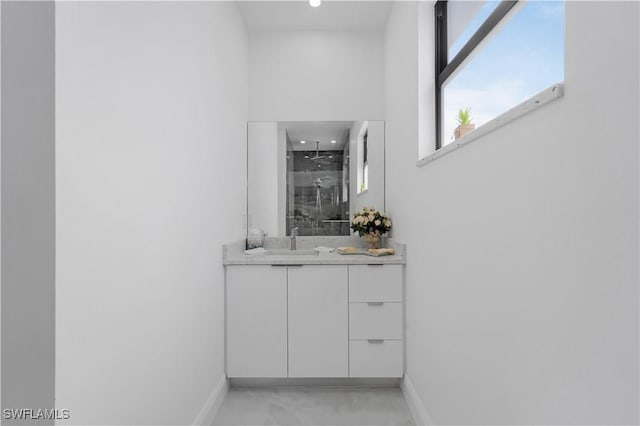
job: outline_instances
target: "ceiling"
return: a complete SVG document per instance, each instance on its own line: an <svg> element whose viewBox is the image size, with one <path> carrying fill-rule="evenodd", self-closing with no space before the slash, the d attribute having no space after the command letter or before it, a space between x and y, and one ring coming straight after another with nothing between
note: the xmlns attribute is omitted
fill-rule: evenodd
<svg viewBox="0 0 640 426"><path fill-rule="evenodd" d="M294 151L316 151L316 141L320 142L319 147L319 151L342 150L349 138L349 132L354 122L348 121L337 121L333 122L279 122L279 130L285 130L292 143ZM333 139L337 142L334 144L330 143ZM301 139L305 141L305 144L300 143Z"/></svg>
<svg viewBox="0 0 640 426"><path fill-rule="evenodd" d="M307 30L347 31L378 30L383 30L390 12L392 1L359 1L323 0L322 4L316 8L310 7L307 0L291 0L289 1L237 1L240 12L244 19L249 31Z"/></svg>

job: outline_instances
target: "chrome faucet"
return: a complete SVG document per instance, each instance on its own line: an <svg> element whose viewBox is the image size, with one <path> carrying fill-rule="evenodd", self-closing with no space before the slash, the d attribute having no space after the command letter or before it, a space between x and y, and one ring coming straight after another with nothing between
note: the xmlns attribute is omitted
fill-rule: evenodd
<svg viewBox="0 0 640 426"><path fill-rule="evenodd" d="M290 244L290 250L296 250L296 238L298 231L298 227L294 227L291 231Z"/></svg>

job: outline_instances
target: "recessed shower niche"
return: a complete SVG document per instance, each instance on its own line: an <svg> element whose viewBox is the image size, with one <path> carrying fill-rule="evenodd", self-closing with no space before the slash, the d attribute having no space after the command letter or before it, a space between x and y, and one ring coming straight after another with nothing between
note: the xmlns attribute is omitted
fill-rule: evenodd
<svg viewBox="0 0 640 426"><path fill-rule="evenodd" d="M297 228L297 234L301 236L332 235L350 235L349 220L351 213L366 205L384 210L384 121L325 121L321 122L248 122L247 168L247 227L261 229L273 236L289 236L293 228Z"/></svg>

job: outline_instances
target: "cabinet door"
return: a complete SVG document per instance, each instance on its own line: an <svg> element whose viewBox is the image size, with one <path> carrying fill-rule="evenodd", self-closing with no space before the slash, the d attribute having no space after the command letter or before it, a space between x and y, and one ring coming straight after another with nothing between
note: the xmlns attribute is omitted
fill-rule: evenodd
<svg viewBox="0 0 640 426"><path fill-rule="evenodd" d="M227 332L227 376L232 377L287 377L287 268L267 265L252 265L250 266L227 266L226 274Z"/></svg>
<svg viewBox="0 0 640 426"><path fill-rule="evenodd" d="M289 377L348 377L348 270L346 265L305 265L301 267L288 267L288 307L289 353Z"/></svg>

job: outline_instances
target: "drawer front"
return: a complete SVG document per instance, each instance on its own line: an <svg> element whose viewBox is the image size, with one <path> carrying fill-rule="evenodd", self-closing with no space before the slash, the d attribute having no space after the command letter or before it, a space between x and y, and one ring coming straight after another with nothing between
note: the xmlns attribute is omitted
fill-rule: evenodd
<svg viewBox="0 0 640 426"><path fill-rule="evenodd" d="M349 265L349 302L402 302L403 298L402 284L403 280L402 271L402 265Z"/></svg>
<svg viewBox="0 0 640 426"><path fill-rule="evenodd" d="M364 341L349 341L350 353L349 360L350 372L349 377L370 377L374 378L391 377L402 377L403 373L403 346L402 341L390 340L385 340L381 342Z"/></svg>
<svg viewBox="0 0 640 426"><path fill-rule="evenodd" d="M349 303L349 340L370 339L396 339L401 340L403 337L403 323L402 316L403 304L396 302L372 302L368 303Z"/></svg>

